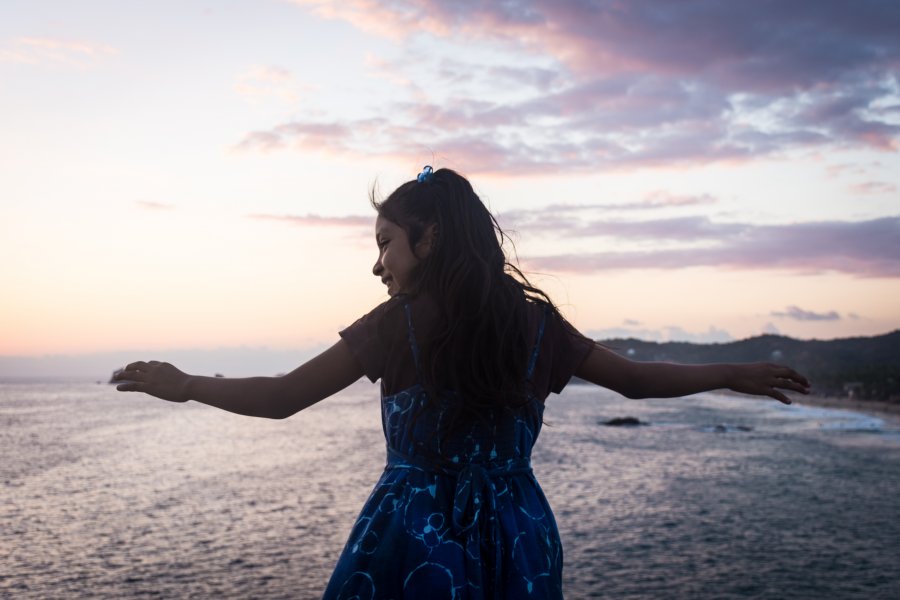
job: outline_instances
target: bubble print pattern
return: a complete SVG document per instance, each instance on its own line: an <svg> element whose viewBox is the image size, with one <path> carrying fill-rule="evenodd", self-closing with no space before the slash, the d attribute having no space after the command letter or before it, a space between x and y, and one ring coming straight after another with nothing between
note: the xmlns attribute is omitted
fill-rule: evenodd
<svg viewBox="0 0 900 600"><path fill-rule="evenodd" d="M392 395L382 395L382 421L387 447L387 465L356 521L323 598L364 600L414 598L465 600L503 598L561 598L562 549L555 520L546 499L531 470L530 452L540 433L543 403L530 397L530 406L497 408L473 422L447 432L447 416L455 395L445 393L439 402L429 404L421 379L418 347L408 304L406 310L409 340L420 381L413 387ZM531 379L546 321L544 313L530 358L526 376Z"/></svg>

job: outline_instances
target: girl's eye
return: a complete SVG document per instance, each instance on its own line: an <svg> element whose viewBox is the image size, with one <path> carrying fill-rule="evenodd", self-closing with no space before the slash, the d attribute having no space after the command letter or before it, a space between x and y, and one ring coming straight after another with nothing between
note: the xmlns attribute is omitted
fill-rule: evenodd
<svg viewBox="0 0 900 600"><path fill-rule="evenodd" d="M378 247L380 248L384 248L389 242L389 240L382 240L378 242Z"/></svg>

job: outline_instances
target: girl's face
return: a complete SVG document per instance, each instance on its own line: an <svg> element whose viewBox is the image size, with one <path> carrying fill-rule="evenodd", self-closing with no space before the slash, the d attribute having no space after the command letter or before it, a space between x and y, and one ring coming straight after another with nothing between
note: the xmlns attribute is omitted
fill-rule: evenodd
<svg viewBox="0 0 900 600"><path fill-rule="evenodd" d="M417 244L415 250L410 247L408 235L403 228L379 215L376 220L375 227L376 242L379 249L378 258L373 268L373 274L381 279L387 287L388 294L392 297L409 291L412 283L411 276L415 268L427 255L430 250L433 238L433 228L429 228Z"/></svg>

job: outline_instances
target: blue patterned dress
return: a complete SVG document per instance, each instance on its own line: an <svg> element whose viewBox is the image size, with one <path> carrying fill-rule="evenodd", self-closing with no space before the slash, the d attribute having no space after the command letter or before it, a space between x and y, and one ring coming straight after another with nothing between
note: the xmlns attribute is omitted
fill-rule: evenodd
<svg viewBox="0 0 900 600"><path fill-rule="evenodd" d="M530 466L530 453L540 431L543 403L533 397L531 409L499 408L485 418L443 439L432 432L441 431L445 412L440 407L423 410L426 401L409 304L405 307L409 341L420 383L392 395L382 395L382 421L387 444L387 466L356 521L324 595L324 599L397 600L402 598L449 599L492 599L561 598L562 550L554 517ZM529 382L537 360L547 314L542 316L527 371Z"/></svg>

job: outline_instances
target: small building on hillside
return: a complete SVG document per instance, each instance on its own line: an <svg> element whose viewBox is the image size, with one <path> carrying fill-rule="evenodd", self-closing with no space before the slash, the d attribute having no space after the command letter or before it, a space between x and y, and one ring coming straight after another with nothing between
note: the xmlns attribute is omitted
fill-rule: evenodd
<svg viewBox="0 0 900 600"><path fill-rule="evenodd" d="M863 382L845 382L843 385L843 389L846 394L848 399L857 399L863 396L865 390L865 386Z"/></svg>

